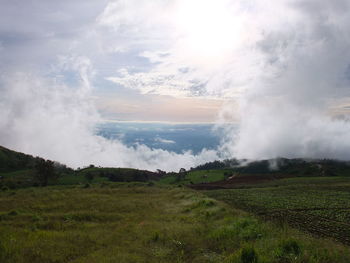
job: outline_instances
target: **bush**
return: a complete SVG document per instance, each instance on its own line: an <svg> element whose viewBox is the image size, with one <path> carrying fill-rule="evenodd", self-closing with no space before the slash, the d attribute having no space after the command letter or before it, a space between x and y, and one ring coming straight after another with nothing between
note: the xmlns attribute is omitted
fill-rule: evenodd
<svg viewBox="0 0 350 263"><path fill-rule="evenodd" d="M9 212L8 215L13 216L15 216L19 214L19 212L15 210L13 210Z"/></svg>
<svg viewBox="0 0 350 263"><path fill-rule="evenodd" d="M276 252L276 257L282 262L290 262L295 259L299 256L301 255L302 251L300 244L295 240L293 239L283 240L282 242L279 246Z"/></svg>
<svg viewBox="0 0 350 263"><path fill-rule="evenodd" d="M252 241L258 239L262 237L262 231L261 226L257 220L250 218L244 218L235 221L227 225L220 227L216 229L210 233L209 238L212 242L212 245L220 250L224 250L231 249L238 246L243 242Z"/></svg>
<svg viewBox="0 0 350 263"><path fill-rule="evenodd" d="M246 247L241 250L241 254L240 258L242 263L257 263L258 261L258 256L254 248L252 247Z"/></svg>
<svg viewBox="0 0 350 263"><path fill-rule="evenodd" d="M8 191L9 189L9 187L8 186L4 186L0 189L3 191Z"/></svg>

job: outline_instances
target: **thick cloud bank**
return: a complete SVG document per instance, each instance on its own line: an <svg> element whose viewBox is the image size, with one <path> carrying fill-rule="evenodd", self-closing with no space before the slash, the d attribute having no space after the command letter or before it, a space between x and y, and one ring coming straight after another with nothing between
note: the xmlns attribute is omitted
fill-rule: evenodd
<svg viewBox="0 0 350 263"><path fill-rule="evenodd" d="M229 120L239 119L239 131L228 129L222 145L222 152L228 156L241 158L306 157L350 159L350 125L347 119L349 98L350 70L350 30L349 1L288 0L269 2L260 0L248 1L184 1L178 0L161 4L156 1L133 8L135 1L116 1L109 4L99 19L100 24L117 31L122 27L126 30L142 32L142 40L159 39L163 40L157 49L144 52L139 54L155 64L149 71L132 73L126 70L120 71L118 76L107 78L113 82L144 93L162 94L167 93L177 96L209 96L230 99L236 103L227 103L223 110L222 116ZM128 15L137 16L139 22L132 22L127 19ZM156 10L155 15L150 15L150 10ZM125 16L117 16L118 12L122 12Z"/></svg>
<svg viewBox="0 0 350 263"><path fill-rule="evenodd" d="M350 61L350 33L348 29L350 25L349 1L289 1L284 3L281 14L273 13L274 5L267 13L276 18L278 23L272 23L258 15L256 20L261 21L257 26L264 33L259 41L254 44L254 51L260 62L258 73L239 100L240 129L238 134L228 134L227 143L223 146L234 156L248 158L268 158L280 156L291 157L306 157L350 159L350 123L347 118L346 106L348 102L350 85L350 73L349 69Z"/></svg>
<svg viewBox="0 0 350 263"><path fill-rule="evenodd" d="M74 88L35 76L22 73L18 73L13 75L2 77L0 85L1 89L0 108L2 115L0 121L0 144L17 150L62 162L72 167L86 166L90 164L115 167L131 167L154 170L159 169L170 171L177 171L182 167L188 168L218 158L216 151L203 150L199 155L194 155L190 152L179 154L158 149L151 149L143 145L134 148L125 146L118 140L111 141L99 136L95 135L94 128L100 119L90 98L90 88L87 82L81 81L80 85Z"/></svg>
<svg viewBox="0 0 350 263"><path fill-rule="evenodd" d="M131 167L154 170L178 171L182 167L188 168L218 158L216 151L203 150L199 155L194 155L190 152L179 154L158 149L151 149L143 145L134 148L127 147L117 140L111 141L96 135L94 128L101 120L93 100L94 96L106 72L117 71L119 57L115 54L123 53L124 46L133 46L128 40L136 33L127 33L124 37L118 32L112 34L100 26L99 16L109 8L109 1L68 1L48 2L44 0L23 2L15 0L3 4L0 13L0 145L13 149L55 160L73 167L84 166L91 164L118 167ZM117 13L122 17L123 13Z"/></svg>
<svg viewBox="0 0 350 263"><path fill-rule="evenodd" d="M253 158L288 157L312 157L350 159L350 124L348 120L350 73L350 8L348 0L285 0L277 1L183 0L163 1L157 0L73 1L13 1L5 2L0 11L0 144L19 150L57 160L76 167L92 163L107 166L123 166L153 169L177 170L221 157ZM153 150L141 145L137 149L129 148L117 141L112 142L95 135L94 126L101 119L95 108L93 97L106 87L115 88L115 96L120 92L132 92L179 97L216 98L227 100L218 121L235 120L239 122L239 131L227 128L220 152L204 151L196 157L190 153L177 154L160 150Z"/></svg>

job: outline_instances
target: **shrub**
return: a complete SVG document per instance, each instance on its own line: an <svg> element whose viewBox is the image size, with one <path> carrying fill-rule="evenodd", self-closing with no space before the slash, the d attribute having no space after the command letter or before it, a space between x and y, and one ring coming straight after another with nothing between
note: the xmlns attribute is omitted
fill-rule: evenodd
<svg viewBox="0 0 350 263"><path fill-rule="evenodd" d="M213 245L222 250L232 249L233 248L239 246L239 244L243 242L250 241L258 239L262 237L262 230L260 225L257 220L250 218L244 218L235 221L227 225L220 227L216 229L210 233L209 238L213 243Z"/></svg>
<svg viewBox="0 0 350 263"><path fill-rule="evenodd" d="M215 202L213 200L207 199L203 199L199 201L192 206L192 208L205 207L210 207L215 206Z"/></svg>
<svg viewBox="0 0 350 263"><path fill-rule="evenodd" d="M254 248L252 247L246 247L242 249L241 252L240 258L242 263L257 263L258 261L258 256Z"/></svg>
<svg viewBox="0 0 350 263"><path fill-rule="evenodd" d="M3 191L8 191L9 189L9 187L8 186L4 186L0 189Z"/></svg>
<svg viewBox="0 0 350 263"><path fill-rule="evenodd" d="M301 255L302 251L300 244L296 240L292 239L288 239L283 241L282 241L278 248L277 247L276 256L277 258L281 260L279 261L285 262L289 262L295 259L299 256Z"/></svg>
<svg viewBox="0 0 350 263"><path fill-rule="evenodd" d="M13 216L15 216L19 214L18 211L14 210L13 210L9 212L8 215Z"/></svg>
<svg viewBox="0 0 350 263"><path fill-rule="evenodd" d="M150 240L154 242L157 242L159 240L159 236L160 237L158 232L154 232L151 237Z"/></svg>

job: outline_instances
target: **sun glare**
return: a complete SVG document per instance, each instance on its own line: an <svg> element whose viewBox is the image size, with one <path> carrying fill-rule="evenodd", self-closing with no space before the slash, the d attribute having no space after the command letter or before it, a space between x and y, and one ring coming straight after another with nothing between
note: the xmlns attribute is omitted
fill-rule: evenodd
<svg viewBox="0 0 350 263"><path fill-rule="evenodd" d="M184 47L194 54L206 58L218 58L223 56L236 47L240 41L241 37L241 30L242 24L239 17L235 15L230 7L225 0L219 0L215 1L211 0L194 0L192 1L182 1L177 10L176 15L176 25L181 35Z"/></svg>

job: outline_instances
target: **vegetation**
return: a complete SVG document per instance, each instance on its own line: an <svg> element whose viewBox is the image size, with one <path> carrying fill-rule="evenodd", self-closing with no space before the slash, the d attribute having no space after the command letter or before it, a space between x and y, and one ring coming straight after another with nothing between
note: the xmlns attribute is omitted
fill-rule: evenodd
<svg viewBox="0 0 350 263"><path fill-rule="evenodd" d="M0 147L0 263L19 262L57 263L108 262L202 262L285 263L350 262L349 240L350 232L350 167L348 163L329 160L276 159L253 162L241 167L236 160L216 161L187 171L183 168L177 173L169 173L159 170L154 172L125 168L104 168L91 165L82 169L73 170L61 164L13 151ZM186 185L196 189L214 189L218 190L200 192L189 189Z"/></svg>
<svg viewBox="0 0 350 263"><path fill-rule="evenodd" d="M7 172L19 170L33 169L34 168L36 159L33 156L24 154L19 152L16 152L0 146L0 172Z"/></svg>
<svg viewBox="0 0 350 263"><path fill-rule="evenodd" d="M211 197L222 200L234 206L254 213L266 219L272 219L280 223L285 223L306 231L318 236L323 236L330 237L350 245L350 226L348 223L350 219L350 177L304 177L300 178L289 178L272 181L264 184L248 185L239 185L240 189L217 190L205 192Z"/></svg>
<svg viewBox="0 0 350 263"><path fill-rule="evenodd" d="M142 170L126 168L103 168L92 165L82 169L74 170L65 166L65 165L38 157L35 157L10 150L0 146L0 189L14 189L35 186L81 184L102 182L106 181L119 182L133 182L131 181L146 182L152 180L157 180L164 175L164 171L153 172Z"/></svg>
<svg viewBox="0 0 350 263"><path fill-rule="evenodd" d="M191 170L225 169L229 169L233 172L243 174L280 174L296 176L339 176L350 175L350 163L344 161L324 159L295 159L278 158L274 159L255 161L242 160L238 161L236 159L210 162L199 166Z"/></svg>
<svg viewBox="0 0 350 263"><path fill-rule="evenodd" d="M82 175L86 177L87 180L91 181L95 178L99 177L103 177L113 182L130 182L134 181L140 182L144 182L152 180L157 180L162 177L162 174L157 173L148 171L128 168L104 168L98 167L90 167L76 171L76 175L78 176Z"/></svg>
<svg viewBox="0 0 350 263"><path fill-rule="evenodd" d="M200 183L213 182L223 180L232 174L230 169L224 169L222 170L193 170L186 173L181 176L178 175L180 174L171 173L164 176L159 180L160 183L167 184L175 184L180 185L178 184L185 185L196 184Z"/></svg>
<svg viewBox="0 0 350 263"><path fill-rule="evenodd" d="M36 162L35 167L36 173L35 171L35 176L37 180L40 184L42 186L47 186L49 181L49 179L54 180L57 176L56 172L55 174L54 162L50 161L51 160L38 159Z"/></svg>
<svg viewBox="0 0 350 263"><path fill-rule="evenodd" d="M266 223L247 214L205 196L198 192L184 188L164 186L151 186L140 183L102 183L86 188L82 186L54 186L42 188L30 188L0 192L0 263L24 262L49 263L72 262L76 263L113 262L349 262L350 256L348 248L328 240L316 239L285 226L281 227Z"/></svg>

